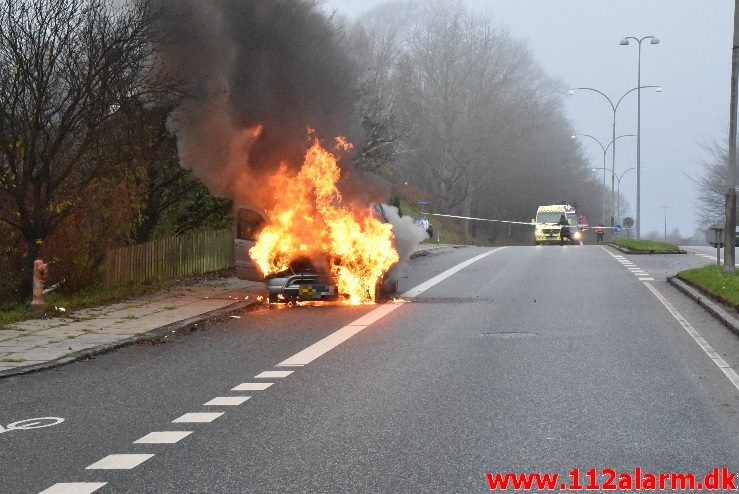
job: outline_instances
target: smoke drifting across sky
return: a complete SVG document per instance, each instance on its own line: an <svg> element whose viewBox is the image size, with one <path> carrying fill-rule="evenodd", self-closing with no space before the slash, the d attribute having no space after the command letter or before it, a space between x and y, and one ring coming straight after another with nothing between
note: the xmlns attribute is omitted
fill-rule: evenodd
<svg viewBox="0 0 739 494"><path fill-rule="evenodd" d="M328 17L312 1L280 0L256 0L244 1L157 0L156 29L162 61L167 72L182 82L185 96L170 120L170 127L177 134L181 161L209 186L212 192L230 197L236 201L265 208L273 191L266 190L264 178L282 162L291 167L299 166L308 143L307 126L314 128L318 136L328 142L338 135L352 135L352 66L338 39L341 35Z"/></svg>

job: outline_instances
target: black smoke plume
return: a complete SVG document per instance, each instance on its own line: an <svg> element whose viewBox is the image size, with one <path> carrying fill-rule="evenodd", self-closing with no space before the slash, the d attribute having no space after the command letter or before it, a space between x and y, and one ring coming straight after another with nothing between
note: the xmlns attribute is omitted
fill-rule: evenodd
<svg viewBox="0 0 739 494"><path fill-rule="evenodd" d="M159 51L165 71L180 81L184 97L170 119L170 128L177 135L181 161L206 183L213 192L231 197L237 202L267 208L271 193L264 180L282 163L289 167L299 168L307 145L307 127L313 128L328 147L338 135L356 138L357 120L353 109L355 76L341 28L312 0L155 0L156 15L154 23Z"/></svg>

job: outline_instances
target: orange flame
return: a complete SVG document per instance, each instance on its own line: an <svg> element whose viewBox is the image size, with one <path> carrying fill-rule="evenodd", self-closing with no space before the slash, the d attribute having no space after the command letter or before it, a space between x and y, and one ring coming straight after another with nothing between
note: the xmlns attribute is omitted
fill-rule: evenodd
<svg viewBox="0 0 739 494"><path fill-rule="evenodd" d="M248 252L265 275L286 271L291 262L306 256L315 264L326 264L331 277L335 280L340 294L348 298L349 303L357 304L374 300L376 282L399 258L392 241L392 226L376 219L369 208L353 208L341 205L342 197L336 185L340 175L336 156L322 147L318 139L314 137L312 145L306 153L301 170L295 175L290 175L285 164L270 180L270 189L278 191L274 207L268 211L269 223L262 229L255 246ZM346 150L352 148L345 138L338 136L336 149Z"/></svg>

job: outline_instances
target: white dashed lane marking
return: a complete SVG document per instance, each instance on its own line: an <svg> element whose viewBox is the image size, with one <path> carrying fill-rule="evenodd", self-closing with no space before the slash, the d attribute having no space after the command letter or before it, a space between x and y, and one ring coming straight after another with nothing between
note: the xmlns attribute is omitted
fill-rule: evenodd
<svg viewBox="0 0 739 494"><path fill-rule="evenodd" d="M696 251L694 251L688 250L688 252L694 255L698 256L715 261L716 259L716 255L710 255ZM723 257L721 257L719 262L723 263L724 261ZM735 266L739 267L739 264L735 264Z"/></svg>
<svg viewBox="0 0 739 494"><path fill-rule="evenodd" d="M622 256L618 256L613 254L604 247L600 246L603 250L620 263L631 273L638 277L639 281L654 281L654 280L649 273L636 265L632 262L626 259Z"/></svg>
<svg viewBox="0 0 739 494"><path fill-rule="evenodd" d="M57 483L38 494L91 494L107 484L106 482L75 482L73 483Z"/></svg>
<svg viewBox="0 0 739 494"><path fill-rule="evenodd" d="M85 468L88 470L125 470L134 468L155 455L153 454L111 454Z"/></svg>
<svg viewBox="0 0 739 494"><path fill-rule="evenodd" d="M250 398L249 396L244 396L240 397L217 397L205 403L204 402L204 406L236 406L242 404Z"/></svg>
<svg viewBox="0 0 739 494"><path fill-rule="evenodd" d="M213 413L187 413L183 415L172 421L174 423L208 423L213 421L222 415L223 415L223 412L217 412Z"/></svg>
<svg viewBox="0 0 739 494"><path fill-rule="evenodd" d="M283 378L288 376L293 373L293 371L278 370L274 371L264 371L254 377L256 378Z"/></svg>
<svg viewBox="0 0 739 494"><path fill-rule="evenodd" d="M136 444L175 444L192 433L192 431L158 431L156 432L152 432L133 442Z"/></svg>
<svg viewBox="0 0 739 494"><path fill-rule="evenodd" d="M232 391L258 391L265 390L270 387L274 383L268 382L261 382L259 383L242 383L232 389Z"/></svg>

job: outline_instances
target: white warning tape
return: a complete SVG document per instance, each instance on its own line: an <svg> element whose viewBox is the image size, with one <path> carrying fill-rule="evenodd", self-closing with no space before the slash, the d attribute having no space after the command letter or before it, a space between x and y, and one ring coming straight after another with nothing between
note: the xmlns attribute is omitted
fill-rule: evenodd
<svg viewBox="0 0 739 494"><path fill-rule="evenodd" d="M474 220L493 222L497 222L515 224L529 225L533 226L537 223L501 220L489 219L471 217L451 215L442 214L434 213L425 213L432 216L446 217L451 218Z"/></svg>
<svg viewBox="0 0 739 494"><path fill-rule="evenodd" d="M475 220L480 221L495 222L526 225L536 226L538 223L514 221L481 218L451 215L435 213L425 213L432 216L453 218L460 219ZM613 229L613 227L608 227L604 226L601 228L608 229ZM597 227L591 226L587 226L594 229Z"/></svg>

